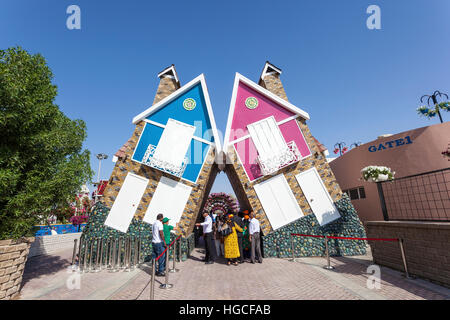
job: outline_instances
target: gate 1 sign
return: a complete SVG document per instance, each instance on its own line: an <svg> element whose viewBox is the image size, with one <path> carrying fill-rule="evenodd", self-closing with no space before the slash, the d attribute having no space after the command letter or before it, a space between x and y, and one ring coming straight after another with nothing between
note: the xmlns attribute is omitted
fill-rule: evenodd
<svg viewBox="0 0 450 320"><path fill-rule="evenodd" d="M374 152L382 150L385 150L389 148L393 148L412 143L410 136L406 136L405 138L402 138L390 141L385 142L378 145L373 145L368 148L369 153L370 152Z"/></svg>

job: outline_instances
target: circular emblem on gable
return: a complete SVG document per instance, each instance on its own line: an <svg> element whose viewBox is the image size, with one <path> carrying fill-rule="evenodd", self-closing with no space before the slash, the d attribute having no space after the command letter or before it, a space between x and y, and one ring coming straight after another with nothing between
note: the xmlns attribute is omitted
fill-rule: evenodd
<svg viewBox="0 0 450 320"><path fill-rule="evenodd" d="M245 104L247 108L251 109L255 109L258 105L258 100L254 97L249 97L245 100Z"/></svg>
<svg viewBox="0 0 450 320"><path fill-rule="evenodd" d="M193 110L196 106L196 101L192 98L188 98L183 101L183 105L184 109L188 110L189 111Z"/></svg>

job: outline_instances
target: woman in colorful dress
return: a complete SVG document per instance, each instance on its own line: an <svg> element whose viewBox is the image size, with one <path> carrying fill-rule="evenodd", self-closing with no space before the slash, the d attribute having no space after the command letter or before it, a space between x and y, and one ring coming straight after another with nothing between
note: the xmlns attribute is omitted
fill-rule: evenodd
<svg viewBox="0 0 450 320"><path fill-rule="evenodd" d="M224 255L227 260L227 265L232 265L230 264L239 265L237 260L240 256L238 241L236 230L243 233L243 229L239 227L236 223L232 221L233 215L229 213L226 218L226 223L228 226L228 228L231 228L232 232L224 237L224 248L225 253Z"/></svg>
<svg viewBox="0 0 450 320"><path fill-rule="evenodd" d="M244 259L248 259L250 258L251 242L250 244L249 233L249 217L247 213L244 217L243 239L242 246L243 244Z"/></svg>

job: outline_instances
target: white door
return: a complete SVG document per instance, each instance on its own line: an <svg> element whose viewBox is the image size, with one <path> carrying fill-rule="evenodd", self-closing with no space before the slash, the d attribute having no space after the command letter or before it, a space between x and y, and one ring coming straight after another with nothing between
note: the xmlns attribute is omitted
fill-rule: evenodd
<svg viewBox="0 0 450 320"><path fill-rule="evenodd" d="M340 215L331 198L329 193L315 167L296 175L296 178L308 202L320 225L322 226L331 222L339 218Z"/></svg>
<svg viewBox="0 0 450 320"><path fill-rule="evenodd" d="M143 220L144 221L151 224L156 220L156 216L160 213L169 218L170 220L169 224L175 226L180 220L192 190L192 187L165 177L161 177L147 210Z"/></svg>
<svg viewBox="0 0 450 320"><path fill-rule="evenodd" d="M160 160L176 167L180 167L190 145L195 129L195 127L173 119L169 119L162 134L154 153L154 159Z"/></svg>
<svg viewBox="0 0 450 320"><path fill-rule="evenodd" d="M247 127L260 157L263 159L271 158L282 152L286 149L287 145L283 136L273 116L267 118L248 125Z"/></svg>
<svg viewBox="0 0 450 320"><path fill-rule="evenodd" d="M304 216L292 191L289 186L283 174L281 174L258 184L254 186L255 191L260 201L272 227L275 230Z"/></svg>
<svg viewBox="0 0 450 320"><path fill-rule="evenodd" d="M146 189L148 183L148 179L131 173L128 173L107 218L105 221L105 225L120 231L126 233L133 217L139 205L141 199Z"/></svg>

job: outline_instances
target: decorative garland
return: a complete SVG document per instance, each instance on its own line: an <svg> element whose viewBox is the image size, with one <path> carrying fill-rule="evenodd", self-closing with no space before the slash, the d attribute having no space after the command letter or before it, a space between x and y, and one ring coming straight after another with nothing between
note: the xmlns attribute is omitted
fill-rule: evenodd
<svg viewBox="0 0 450 320"><path fill-rule="evenodd" d="M230 209L233 213L237 213L239 210L239 205L234 197L228 194L222 192L220 193L213 193L209 195L202 212L212 213L213 212L220 211L224 213L228 212Z"/></svg>

